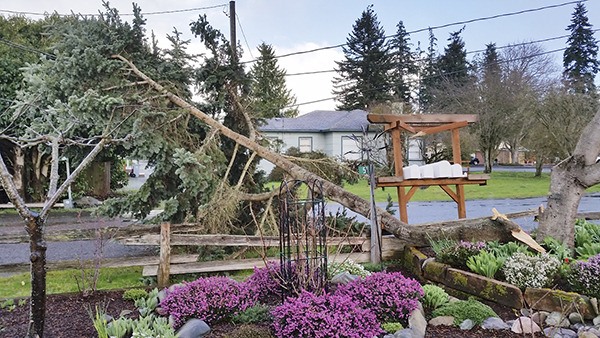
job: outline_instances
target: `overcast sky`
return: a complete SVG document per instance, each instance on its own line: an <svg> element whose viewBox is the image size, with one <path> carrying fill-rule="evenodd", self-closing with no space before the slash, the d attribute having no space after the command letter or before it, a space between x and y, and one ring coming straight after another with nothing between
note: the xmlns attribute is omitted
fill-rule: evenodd
<svg viewBox="0 0 600 338"><path fill-rule="evenodd" d="M352 26L370 2L388 36L396 33L396 24L402 20L408 32L447 24L566 3L566 0L453 0L391 0L383 1L373 0L368 2L353 0L237 0L236 7L238 22L237 36L244 49L244 61L252 60L257 54L256 47L263 42L273 45L277 55L345 43ZM565 29L569 24L575 4L568 5L537 11L468 23L462 35L467 51L484 50L486 43L495 42L498 47L514 43L553 38L568 34ZM209 0L180 0L176 1L140 0L138 3L144 13L190 9L216 6L216 8L150 15L146 15L148 32L152 30L166 46L164 36L175 28L185 33L185 38L192 39L190 51L195 52L201 51L201 43L189 34L189 23L196 20L200 14L205 13L212 25L229 37L229 1ZM101 1L87 0L0 0L0 15L11 15L10 11L38 13L46 12L96 14L101 7ZM295 73L333 69L336 61L344 57L340 47L317 52L281 58L278 63L291 74ZM287 77L288 85L300 103L332 97L331 80L335 73ZM600 29L600 0L584 1L593 29ZM461 28L462 24L433 30L441 53L450 33ZM335 101L328 101L299 106L301 113L317 110L335 109ZM110 4L123 14L131 14L131 1L113 0ZM547 51L565 48L566 38L540 43ZM424 49L429 43L425 32L411 34L411 41L415 46L420 41ZM553 54L559 64L562 59L562 51ZM41 17L34 14L26 14L32 18ZM131 16L123 16L127 21Z"/></svg>

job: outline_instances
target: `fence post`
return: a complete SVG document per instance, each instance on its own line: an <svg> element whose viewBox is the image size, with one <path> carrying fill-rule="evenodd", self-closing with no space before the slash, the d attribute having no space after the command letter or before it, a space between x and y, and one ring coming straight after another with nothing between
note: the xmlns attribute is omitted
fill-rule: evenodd
<svg viewBox="0 0 600 338"><path fill-rule="evenodd" d="M162 288L169 286L170 266L170 255L171 251L170 242L170 223L166 222L161 224L160 241L160 249L159 264L157 274L157 282L159 287Z"/></svg>

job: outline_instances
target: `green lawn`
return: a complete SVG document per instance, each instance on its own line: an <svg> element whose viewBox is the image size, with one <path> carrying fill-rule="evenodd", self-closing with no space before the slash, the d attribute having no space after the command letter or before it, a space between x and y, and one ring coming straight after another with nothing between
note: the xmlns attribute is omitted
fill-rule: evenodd
<svg viewBox="0 0 600 338"><path fill-rule="evenodd" d="M545 173L540 177L534 177L533 172L512 172L492 172L491 178L486 186L472 185L465 185L466 199L470 200L477 199L493 199L516 198L538 197L547 195L549 189L550 179L550 175ZM450 197L442 190L437 186L431 186L424 189L419 189L410 201L451 201ZM365 199L369 200L369 188L367 180L361 180L356 184L345 184L343 188ZM375 190L375 197L377 202L386 202L388 194L391 195L393 201L397 201L397 193L395 188L379 188ZM600 184L588 189L588 192L600 192ZM272 182L268 186L278 187L279 183Z"/></svg>
<svg viewBox="0 0 600 338"><path fill-rule="evenodd" d="M142 272L142 267L128 267L126 268L101 268L97 286L97 290L106 289L117 289L135 287L145 287L140 280ZM81 278L81 270L72 269L57 271L48 271L47 276L47 294L77 292L79 291L77 284L76 278ZM8 277L0 278L0 299L5 298L25 297L30 295L31 291L30 275L28 272Z"/></svg>

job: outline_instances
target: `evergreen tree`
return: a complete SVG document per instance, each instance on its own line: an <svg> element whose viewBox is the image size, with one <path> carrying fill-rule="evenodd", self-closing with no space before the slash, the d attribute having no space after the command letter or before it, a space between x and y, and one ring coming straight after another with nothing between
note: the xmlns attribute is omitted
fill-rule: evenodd
<svg viewBox="0 0 600 338"><path fill-rule="evenodd" d="M392 91L395 99L402 102L407 103L411 103L411 97L412 87L410 86L409 77L416 73L416 68L413 54L410 48L410 39L402 21L400 21L397 26L397 32L392 41L391 42L391 47L393 51L393 64L394 68L392 74L393 87Z"/></svg>
<svg viewBox="0 0 600 338"><path fill-rule="evenodd" d="M294 117L298 113L297 109L286 108L296 103L295 98L287 88L285 79L286 71L278 66L274 51L272 46L263 42L258 48L260 55L250 71L251 84L250 89L251 112L259 119L266 119L276 117Z"/></svg>
<svg viewBox="0 0 600 338"><path fill-rule="evenodd" d="M438 68L437 66L439 58L437 54L437 40L432 30L429 28L429 43L425 59L424 60L421 65L421 73L419 77L418 103L421 111L424 112L428 112L434 99L434 90L437 84L440 80Z"/></svg>
<svg viewBox="0 0 600 338"><path fill-rule="evenodd" d="M576 93L586 94L587 93L595 93L594 78L599 69L600 64L597 58L598 52L598 46L597 41L594 37L592 27L588 20L587 11L583 3L578 3L572 15L571 23L566 29L571 32L567 42L568 46L563 55L564 76L569 89Z"/></svg>
<svg viewBox="0 0 600 338"><path fill-rule="evenodd" d="M449 43L445 49L444 53L440 58L438 66L442 77L448 83L458 86L466 84L469 78L468 67L468 63L466 57L466 53L465 44L460 35L464 28L464 26L461 30L451 33L449 39L448 38Z"/></svg>
<svg viewBox="0 0 600 338"><path fill-rule="evenodd" d="M378 20L371 6L369 6L353 26L353 30L347 39L347 44L343 49L345 60L337 63L338 67L337 71L339 76L333 79L334 93L340 103L338 108L344 110L365 109L378 103L383 103L391 99L392 83L389 75L393 67L392 59L389 46L385 39L385 33Z"/></svg>

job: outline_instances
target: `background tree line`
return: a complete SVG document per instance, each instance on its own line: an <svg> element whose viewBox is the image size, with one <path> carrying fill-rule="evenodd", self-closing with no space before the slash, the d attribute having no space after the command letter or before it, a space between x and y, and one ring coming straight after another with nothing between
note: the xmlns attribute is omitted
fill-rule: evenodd
<svg viewBox="0 0 600 338"><path fill-rule="evenodd" d="M420 46L414 47L401 20L397 25L397 33L387 37L373 8L369 6L355 22L343 48L345 59L337 63L337 75L333 82L339 110L363 109L376 112L400 113L459 113L479 115L479 123L464 131L470 135L464 135L466 155L479 149L484 157L485 171L489 172L501 146L510 150L513 162L517 162L519 150L526 149L536 163L539 176L542 164L565 158L571 154L582 129L596 111L598 95L594 80L598 70L597 43L583 3L575 5L570 24L566 29L570 34L563 55L563 72L554 62L552 56L537 43L521 42L499 48L492 42L487 45L485 51L475 55L470 61L461 34L466 26L450 34L442 53L438 53L437 40L430 29L427 50L422 50ZM443 153L435 151L444 139L428 137L423 140L432 160L439 160Z"/></svg>

